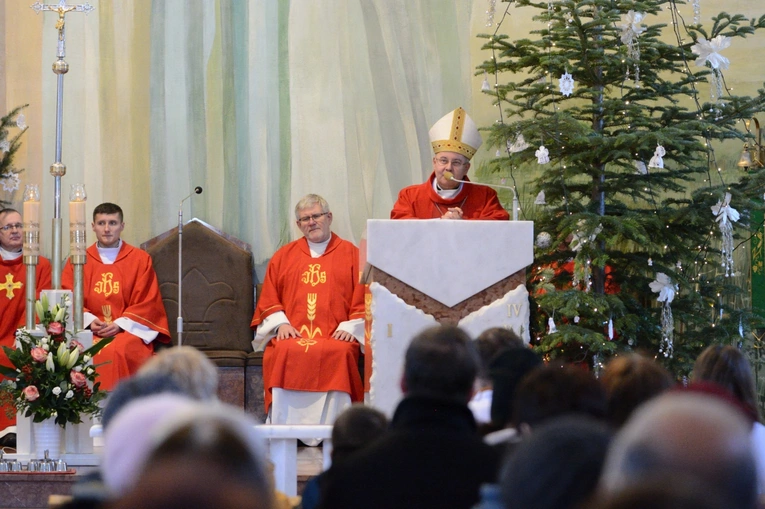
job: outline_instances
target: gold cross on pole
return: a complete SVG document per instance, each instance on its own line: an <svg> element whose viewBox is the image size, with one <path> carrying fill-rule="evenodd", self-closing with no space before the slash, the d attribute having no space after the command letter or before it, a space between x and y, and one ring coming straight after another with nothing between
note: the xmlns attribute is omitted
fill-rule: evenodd
<svg viewBox="0 0 765 509"><path fill-rule="evenodd" d="M13 279L13 274L6 274L6 280L4 284L0 284L0 291L6 290L6 297L10 300L14 298L14 294L13 290L22 288L22 283L18 281L14 282Z"/></svg>
<svg viewBox="0 0 765 509"><path fill-rule="evenodd" d="M85 12L86 14L94 10L94 7L88 3L72 5L67 4L65 0L60 0L58 4L44 4L38 1L30 7L38 14L42 11L50 11L57 12L59 16L55 26L59 33L59 58L64 58L64 39L65 15L70 12Z"/></svg>

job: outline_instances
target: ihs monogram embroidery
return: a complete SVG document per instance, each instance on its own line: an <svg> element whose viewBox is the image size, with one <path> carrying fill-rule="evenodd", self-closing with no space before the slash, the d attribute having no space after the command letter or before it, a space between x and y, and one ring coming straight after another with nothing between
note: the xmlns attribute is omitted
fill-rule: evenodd
<svg viewBox="0 0 765 509"><path fill-rule="evenodd" d="M102 274L102 280L95 284L94 291L98 294L103 294L106 298L113 294L118 294L120 290L120 285L119 281L113 282L113 273L109 272Z"/></svg>
<svg viewBox="0 0 765 509"><path fill-rule="evenodd" d="M309 264L309 269L303 273L301 280L304 284L311 284L311 286L315 286L322 283L326 283L326 272L321 270L321 264Z"/></svg>

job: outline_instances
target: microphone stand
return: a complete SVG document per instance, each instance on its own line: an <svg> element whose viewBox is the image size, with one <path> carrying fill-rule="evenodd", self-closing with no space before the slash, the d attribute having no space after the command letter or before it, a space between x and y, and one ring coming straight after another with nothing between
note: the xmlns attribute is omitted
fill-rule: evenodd
<svg viewBox="0 0 765 509"><path fill-rule="evenodd" d="M183 276L182 271L182 244L183 222L183 212L182 208L185 201L195 194L202 194L202 187L196 187L193 193L182 199L179 205L178 217L179 221L178 226L178 296L177 300L178 304L178 313L176 326L177 330L178 346L182 346L183 325L182 308L182 280Z"/></svg>

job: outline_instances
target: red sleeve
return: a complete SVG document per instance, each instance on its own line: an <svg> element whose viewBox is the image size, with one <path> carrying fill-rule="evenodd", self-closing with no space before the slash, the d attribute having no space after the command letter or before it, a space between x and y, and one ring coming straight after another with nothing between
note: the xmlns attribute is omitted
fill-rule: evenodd
<svg viewBox="0 0 765 509"><path fill-rule="evenodd" d="M491 192L488 196L484 207L481 213L480 219L487 220L508 220L510 216L508 212L503 208L498 199L496 192Z"/></svg>
<svg viewBox="0 0 765 509"><path fill-rule="evenodd" d="M268 264L266 275L261 290L251 323L251 327L253 330L268 316L279 311L284 311L284 308L279 297L280 293L277 285L279 280L278 275L279 271L278 267L281 257L278 251Z"/></svg>
<svg viewBox="0 0 765 509"><path fill-rule="evenodd" d="M411 194L409 191L409 187L401 190L390 214L390 219L416 219L417 217L415 214Z"/></svg>
<svg viewBox="0 0 765 509"><path fill-rule="evenodd" d="M132 290L128 307L123 311L122 315L155 331L169 339L170 335L168 328L168 323L157 279L150 256L146 253L136 250L140 254L135 261L136 281Z"/></svg>

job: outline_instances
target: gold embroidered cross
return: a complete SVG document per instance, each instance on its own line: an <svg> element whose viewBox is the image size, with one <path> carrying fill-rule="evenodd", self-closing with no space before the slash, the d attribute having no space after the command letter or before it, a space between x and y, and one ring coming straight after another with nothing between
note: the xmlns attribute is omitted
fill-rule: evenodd
<svg viewBox="0 0 765 509"><path fill-rule="evenodd" d="M13 290L22 288L22 283L19 281L13 282L13 274L6 274L6 280L4 284L0 284L0 291L6 290L6 297L10 300L14 298Z"/></svg>

